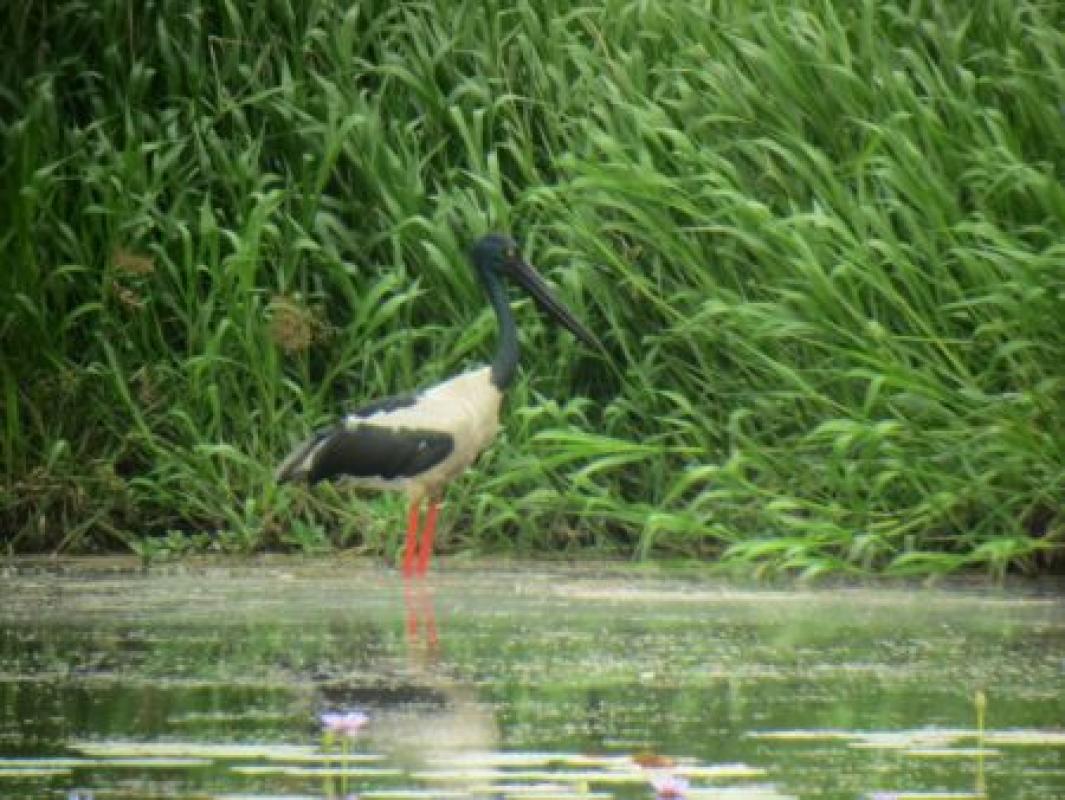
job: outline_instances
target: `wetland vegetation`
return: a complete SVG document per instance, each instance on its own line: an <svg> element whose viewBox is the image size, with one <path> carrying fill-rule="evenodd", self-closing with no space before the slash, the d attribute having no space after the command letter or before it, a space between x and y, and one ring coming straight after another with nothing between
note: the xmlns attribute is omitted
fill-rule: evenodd
<svg viewBox="0 0 1065 800"><path fill-rule="evenodd" d="M492 320L463 261L465 244L487 229L510 229L614 354L616 369L552 335L521 305L525 366L510 397L501 440L449 494L440 546L453 552L715 559L743 573L919 573L1060 569L1065 485L1065 282L1065 5L1024 0L965 3L812 0L540 2L272 2L12 0L0 12L0 409L0 538L10 552L136 551L148 558L173 552L343 549L394 556L401 500L276 488L270 467L306 429L365 399L432 382L491 353Z"/></svg>
<svg viewBox="0 0 1065 800"><path fill-rule="evenodd" d="M289 558L253 567L164 567L144 577L134 563L108 573L99 564L4 572L5 602L0 605L0 794L12 800L60 796L69 791L104 798L325 798L355 795L370 799L654 800L753 800L818 797L827 800L1040 800L1065 794L1065 606L1060 596L1026 592L892 589L745 590L702 580L668 578L632 568L593 575L584 569L452 570L405 589L392 570Z"/></svg>

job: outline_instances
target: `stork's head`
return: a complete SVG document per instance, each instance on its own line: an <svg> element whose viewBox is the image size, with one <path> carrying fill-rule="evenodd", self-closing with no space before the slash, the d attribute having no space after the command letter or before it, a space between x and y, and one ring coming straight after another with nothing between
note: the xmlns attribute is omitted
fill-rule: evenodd
<svg viewBox="0 0 1065 800"><path fill-rule="evenodd" d="M507 275L513 268L514 263L522 260L520 249L514 239L507 235L499 233L490 233L478 239L472 246L470 251L471 259L483 279L489 273L493 273L501 277Z"/></svg>
<svg viewBox="0 0 1065 800"><path fill-rule="evenodd" d="M484 236L475 242L471 249L471 258L480 277L490 292L504 278L513 279L529 293L540 308L554 321L564 326L586 345L602 352L604 348L595 335L588 330L551 291L541 276L523 258L517 243L505 234L493 233Z"/></svg>

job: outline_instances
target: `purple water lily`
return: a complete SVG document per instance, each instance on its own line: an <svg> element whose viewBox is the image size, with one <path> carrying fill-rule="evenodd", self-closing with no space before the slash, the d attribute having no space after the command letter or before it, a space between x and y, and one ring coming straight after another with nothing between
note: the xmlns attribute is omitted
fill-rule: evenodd
<svg viewBox="0 0 1065 800"><path fill-rule="evenodd" d="M689 783L687 779L667 773L652 775L650 779L658 800L683 800L689 788Z"/></svg>
<svg viewBox="0 0 1065 800"><path fill-rule="evenodd" d="M354 737L367 723L369 719L368 715L360 711L339 712L339 713L328 712L320 715L320 720L325 732L330 734Z"/></svg>

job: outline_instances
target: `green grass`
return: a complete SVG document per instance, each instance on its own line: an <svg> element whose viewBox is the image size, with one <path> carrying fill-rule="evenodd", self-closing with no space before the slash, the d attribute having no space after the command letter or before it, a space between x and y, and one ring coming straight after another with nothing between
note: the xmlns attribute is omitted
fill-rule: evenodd
<svg viewBox="0 0 1065 800"><path fill-rule="evenodd" d="M394 553L402 499L277 488L270 468L300 434L368 398L433 381L490 355L495 328L462 255L469 239L489 229L510 229L616 355L617 371L541 324L526 303L519 306L526 357L499 442L450 493L443 544L454 550L715 558L743 572L932 574L961 569L1036 571L1061 564L1065 478L1065 277L1065 9L1041 2L756 2L461 3L142 3L17 0L0 14L0 247L0 405L0 533L10 551L350 548Z"/></svg>

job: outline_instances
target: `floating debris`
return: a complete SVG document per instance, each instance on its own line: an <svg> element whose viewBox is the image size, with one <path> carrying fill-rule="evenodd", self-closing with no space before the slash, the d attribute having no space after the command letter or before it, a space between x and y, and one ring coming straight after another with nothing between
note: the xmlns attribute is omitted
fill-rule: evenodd
<svg viewBox="0 0 1065 800"><path fill-rule="evenodd" d="M644 752L635 754L631 758L632 762L643 768L654 768L658 769L665 768L669 768L675 766L677 762L675 758L652 752Z"/></svg>

